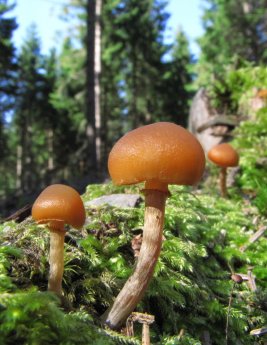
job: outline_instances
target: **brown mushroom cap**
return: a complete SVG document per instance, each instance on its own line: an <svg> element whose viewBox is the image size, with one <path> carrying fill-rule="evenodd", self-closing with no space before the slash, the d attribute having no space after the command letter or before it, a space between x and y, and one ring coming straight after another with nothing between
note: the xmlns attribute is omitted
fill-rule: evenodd
<svg viewBox="0 0 267 345"><path fill-rule="evenodd" d="M203 173L205 165L205 157L204 152L200 144L192 134L182 127L172 123L164 122L160 122L153 124L144 126L131 131L124 135L114 146L110 153L108 161L108 168L113 182L118 185L124 185L133 184L146 181L151 185L159 183L166 184L193 185L199 181Z"/></svg>
<svg viewBox="0 0 267 345"><path fill-rule="evenodd" d="M239 156L235 149L229 144L228 143L225 143L214 146L208 153L208 158L214 163L221 167L233 167L238 165L239 160Z"/></svg>
<svg viewBox="0 0 267 345"><path fill-rule="evenodd" d="M85 211L83 203L79 194L76 190L71 187L65 185L59 184L55 184L50 186L43 190L34 203L32 209L32 216L35 221L39 223L48 223L52 227L57 224L68 224L78 229L82 227L85 221Z"/></svg>

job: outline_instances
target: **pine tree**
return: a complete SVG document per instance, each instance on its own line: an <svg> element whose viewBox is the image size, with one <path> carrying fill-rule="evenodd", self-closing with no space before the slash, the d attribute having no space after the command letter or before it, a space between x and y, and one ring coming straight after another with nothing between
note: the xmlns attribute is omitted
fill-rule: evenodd
<svg viewBox="0 0 267 345"><path fill-rule="evenodd" d="M199 72L204 82L210 80L211 75L216 76L223 76L225 66L234 63L236 68L242 65L242 61L250 61L256 63L266 63L267 59L266 49L267 45L266 36L267 25L266 16L266 0L260 0L256 1L250 0L206 0L206 6L203 17L203 24L205 32L199 41L202 52L200 57Z"/></svg>
<svg viewBox="0 0 267 345"><path fill-rule="evenodd" d="M3 142L4 132L4 127L5 117L10 109L12 102L12 96L14 96L14 90L13 75L15 67L15 49L13 44L11 40L13 33L17 26L15 19L6 17L7 13L14 8L14 5L8 5L8 1L4 0L0 0L0 52L1 50L0 59L0 135L1 139L0 144L0 157L4 154L5 150L5 143Z"/></svg>
<svg viewBox="0 0 267 345"><path fill-rule="evenodd" d="M122 22L121 23L125 28L125 48L127 52L127 58L128 62L125 66L125 76L127 100L127 110L130 128L134 128L147 123L154 121L162 116L160 107L158 105L158 88L161 83L162 69L162 59L166 49L163 43L163 33L168 15L164 11L166 1L143 1L141 5L137 0L127 0L123 8L123 12L120 16Z"/></svg>
<svg viewBox="0 0 267 345"><path fill-rule="evenodd" d="M103 143L103 151L107 152L111 144L123 133L130 128L154 121L163 117L162 103L158 93L162 90L161 86L164 69L162 58L166 50L163 41L163 34L168 16L165 11L166 0L155 1L149 0L140 2L136 0L127 0L115 1L105 0L103 4L101 16L101 60L102 68L100 81L101 121L100 135ZM89 127L89 116L86 112L86 108L91 110L90 114L93 113L93 106L88 108L88 96L92 93L93 81L92 64L90 77L85 78L88 60L93 58L85 52L93 52L86 46L86 27L89 10L86 6L91 2L72 0L70 4L75 7L79 25L76 37L78 37L78 48L72 49L70 44L70 54L76 56L75 61L71 58L72 67L67 69L64 78L58 83L60 91L66 88L73 89L76 84L76 89L71 95L71 99L66 99L69 95L65 94L66 111L70 111L70 103L81 112L81 122L85 125L84 134L80 132L79 139L81 143L78 156L83 166L88 166L88 158L89 152L86 148L88 140L88 128L94 133L93 121ZM85 85L91 80L90 88ZM72 84L67 86L69 78ZM92 2L91 13L95 4ZM64 52L65 62L68 58Z"/></svg>
<svg viewBox="0 0 267 345"><path fill-rule="evenodd" d="M165 10L166 2L146 0L141 2L136 0L125 0L116 2L106 2L104 8L105 17L103 31L104 50L103 55L104 60L103 67L103 78L105 78L105 71L114 71L113 78L117 86L117 95L109 101L116 99L118 104L122 105L120 118L118 120L123 131L127 130L155 120L162 116L158 92L162 79L163 66L162 59L166 49L163 42L163 34L168 16ZM110 108L116 109L114 101Z"/></svg>
<svg viewBox="0 0 267 345"><path fill-rule="evenodd" d="M8 137L7 133L8 129L7 124L8 117L10 116L15 94L14 79L14 73L16 68L15 55L15 49L12 40L13 33L17 26L15 18L9 17L7 13L15 7L6 0L0 0L0 163L0 178L1 192L9 188L9 180L8 176L9 162L8 153L10 154L8 143Z"/></svg>
<svg viewBox="0 0 267 345"><path fill-rule="evenodd" d="M69 0L67 7L67 13L66 18L75 18L76 23L75 28L72 28L72 35L66 38L60 59L62 69L60 79L58 83L58 94L55 98L57 103L60 104L59 94L61 93L60 99L65 98L66 110L67 114L73 113L69 116L76 119L79 115L80 120L77 136L79 147L75 153L75 157L76 163L80 166L82 175L95 172L97 176L101 165L101 128L100 85L100 71L101 67L100 52L101 27L100 22L100 17L102 5L100 0ZM68 55L75 55L75 60L68 57ZM69 91L71 97L69 100ZM72 108L70 109L70 103Z"/></svg>
<svg viewBox="0 0 267 345"><path fill-rule="evenodd" d="M22 191L27 192L34 190L37 182L48 167L43 170L45 161L48 159L42 143L46 141L44 128L53 115L48 101L50 88L47 84L47 77L45 74L45 59L41 52L41 44L35 26L31 26L29 30L25 41L18 56L17 93L13 123L16 129L17 137L17 160L16 164L17 176L16 188Z"/></svg>
<svg viewBox="0 0 267 345"><path fill-rule="evenodd" d="M100 90L101 55L101 25L100 20L102 8L102 0L87 0L86 9L86 15L87 19L86 22L87 26L86 45L86 91L86 117L87 123L86 134L88 141L87 149L89 156L88 163L88 170L94 168L97 172L100 168L101 164L101 137L100 133L101 129L101 123Z"/></svg>
<svg viewBox="0 0 267 345"><path fill-rule="evenodd" d="M58 167L65 170L65 178L68 178L70 170L73 177L84 174L87 165L86 160L86 146L87 148L86 127L87 123L85 117L85 60L86 54L85 50L80 47L75 47L71 39L67 37L64 42L61 53L58 58L58 74L53 93L51 95L51 101L54 107L57 111L59 120L57 132L56 150Z"/></svg>
<svg viewBox="0 0 267 345"><path fill-rule="evenodd" d="M170 53L170 59L165 64L164 80L162 84L163 105L164 113L169 121L172 121L186 127L187 125L187 120L189 112L189 103L192 96L193 68L194 61L189 49L189 43L185 33L181 29L177 34L176 39Z"/></svg>

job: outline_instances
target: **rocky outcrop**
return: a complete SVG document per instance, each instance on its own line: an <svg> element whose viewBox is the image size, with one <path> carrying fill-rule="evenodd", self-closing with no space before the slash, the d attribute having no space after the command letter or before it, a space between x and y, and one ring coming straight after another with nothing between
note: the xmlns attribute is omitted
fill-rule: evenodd
<svg viewBox="0 0 267 345"><path fill-rule="evenodd" d="M196 94L193 100L190 111L188 125L189 131L193 133L197 138L200 142L205 152L209 151L212 147L222 142L230 141L231 137L231 131L239 122L237 117L228 115L221 115L217 114L215 110L211 107L210 102L206 93L205 89L201 88Z"/></svg>
<svg viewBox="0 0 267 345"><path fill-rule="evenodd" d="M85 201L85 206L96 207L102 206L104 205L108 205L116 207L126 208L130 207L130 208L138 206L142 200L142 198L137 194L124 194L120 193L122 194L117 194L105 195L86 202Z"/></svg>

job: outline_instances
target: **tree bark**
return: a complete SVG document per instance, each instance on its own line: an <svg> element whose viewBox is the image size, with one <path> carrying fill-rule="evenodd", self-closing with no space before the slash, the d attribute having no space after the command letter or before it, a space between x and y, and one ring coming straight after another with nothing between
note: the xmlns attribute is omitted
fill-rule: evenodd
<svg viewBox="0 0 267 345"><path fill-rule="evenodd" d="M101 64L101 24L100 17L101 19L102 0L96 0L96 5L95 9L96 13L95 18L95 76L95 117L96 139L95 137L96 143L96 157L98 168L101 164L101 145L102 147L101 138L101 115L100 100L101 90L100 86Z"/></svg>
<svg viewBox="0 0 267 345"><path fill-rule="evenodd" d="M54 133L52 128L50 128L46 130L47 144L48 157L47 168L49 172L53 170L54 168L54 157L53 159L54 151Z"/></svg>
<svg viewBox="0 0 267 345"><path fill-rule="evenodd" d="M101 26L100 19L102 3L102 0L88 0L86 9L87 13L87 30L86 47L87 51L86 72L86 88L87 92L86 99L86 112L87 126L86 130L87 144L87 153L89 153L89 159L88 168L90 169L93 167L95 171L99 170L101 157L101 138L100 133L101 125L100 102L100 84L101 62Z"/></svg>
<svg viewBox="0 0 267 345"><path fill-rule="evenodd" d="M22 185L22 146L20 143L17 147L17 151L16 166L16 189L19 190L21 189Z"/></svg>

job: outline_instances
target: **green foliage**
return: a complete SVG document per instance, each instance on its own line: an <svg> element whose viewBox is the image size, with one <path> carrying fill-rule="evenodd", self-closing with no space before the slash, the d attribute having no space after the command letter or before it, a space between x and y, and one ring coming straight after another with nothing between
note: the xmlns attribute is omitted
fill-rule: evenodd
<svg viewBox="0 0 267 345"><path fill-rule="evenodd" d="M265 0L253 1L242 0L238 1L234 0L204 0L204 12L202 19L204 30L204 34L199 40L201 52L198 68L200 85L208 85L215 80L219 80L222 84L225 76L225 69L232 64L235 70L242 67L243 63L248 61L258 64L266 62L266 42L264 38L266 27L266 21L264 16L266 4Z"/></svg>
<svg viewBox="0 0 267 345"><path fill-rule="evenodd" d="M246 251L241 251L242 246L249 244L249 239L255 228L252 220L260 215L255 207L249 208L246 201L227 200L203 194L196 194L185 188L171 186L171 196L167 202L162 251L151 283L142 301L137 307L137 311L154 314L156 321L151 327L151 340L153 344L200 344L204 332L208 332L215 345L223 344L225 337L225 328L230 294L233 288L234 297L229 316L229 344L234 344L237 338L244 344L254 344L248 333L250 329L262 326L267 321L265 312L266 278L264 271L267 264L265 256L266 249L265 240L249 245ZM72 304L73 311L60 309L56 298L51 294L45 292L48 267L49 233L43 226L36 226L30 219L21 224L9 223L3 224L0 230L0 243L5 244L0 251L1 265L1 322L3 343L8 344L18 340L22 344L38 344L38 338L45 343L76 344L86 344L92 342L102 344L138 344L141 335L139 327L135 326L137 339L100 328L100 317L107 310L134 268L135 260L131 246L131 239L142 231L144 204L137 208L115 208L108 205L96 208L86 207L87 215L87 224L81 233L70 228L66 236L65 247L65 266L63 286L65 298ZM237 287L230 279L232 271L245 274L249 265L254 267L253 272L257 277L258 294L252 294L244 282ZM89 186L84 196L85 203L94 197L109 193L129 191L137 192L135 187L120 188L107 184Z"/></svg>
<svg viewBox="0 0 267 345"><path fill-rule="evenodd" d="M91 316L84 312L72 312L65 314L59 307L59 302L55 296L49 293L33 291L27 291L25 292L18 292L12 295L7 293L0 295L0 304L1 308L0 321L0 336L1 344L12 344L16 343L23 344L61 344L68 345L75 344L79 345L93 343L98 345L102 345L106 344L110 345L115 343L102 330L98 329L93 325Z"/></svg>
<svg viewBox="0 0 267 345"><path fill-rule="evenodd" d="M12 108L15 92L14 73L16 69L15 58L15 48L12 42L12 36L14 32L17 27L16 18L10 17L9 12L14 8L14 4L9 1L5 0L0 0L0 49L1 53L0 58L0 135L1 133L0 145L1 150L0 156L2 160L6 149L4 139L3 137L5 134L4 128L8 111Z"/></svg>
<svg viewBox="0 0 267 345"><path fill-rule="evenodd" d="M8 123L8 118L14 104L14 97L16 93L16 82L14 78L16 68L15 53L15 48L12 42L12 36L17 26L16 19L10 16L9 12L15 7L10 1L4 0L0 0L0 52L1 50L0 59L0 198L8 192L10 187L10 183L12 180L12 174L10 173L9 154L10 156L9 137L10 133Z"/></svg>
<svg viewBox="0 0 267 345"><path fill-rule="evenodd" d="M10 268L9 256L18 257L20 253L18 249L10 247L11 246L4 246L0 248L0 292L8 291L12 291L13 287L12 281L10 277L7 274Z"/></svg>
<svg viewBox="0 0 267 345"><path fill-rule="evenodd" d="M166 113L166 118L164 119L176 123L185 127L187 126L187 122L189 111L189 103L192 97L192 89L193 75L192 71L193 63L193 59L189 49L189 42L186 35L183 31L179 31L173 46L170 52L170 61L165 62L164 67L165 71L161 85L162 90L161 95L163 106L162 113Z"/></svg>
<svg viewBox="0 0 267 345"><path fill-rule="evenodd" d="M201 345L201 342L191 337L186 334L181 334L181 336L163 337L160 344L165 345Z"/></svg>
<svg viewBox="0 0 267 345"><path fill-rule="evenodd" d="M256 96L256 91L267 88L267 68L263 65L255 66L249 62L244 62L242 67L236 70L235 61L232 64L223 66L223 78L212 79L207 86L208 93L213 106L221 112L228 114L231 113L242 115L251 115L253 112L251 99Z"/></svg>
<svg viewBox="0 0 267 345"><path fill-rule="evenodd" d="M260 159L266 157L267 149L266 128L266 122L267 108L263 108L260 112L257 117L254 121L249 121L242 123L236 132L236 144L242 152L240 163L241 168L242 167L243 171L240 178L240 183L244 189L254 190L258 191L259 189L264 190L266 185L267 177L266 170L264 166L260 167Z"/></svg>
<svg viewBox="0 0 267 345"><path fill-rule="evenodd" d="M188 188L170 186L171 195L167 202L162 249L153 278L144 297L137 307L137 311L155 314L155 322L151 327L151 340L154 345L171 344L200 345L207 333L214 345L225 344L227 320L228 345L239 343L250 345L255 343L248 331L266 324L267 247L264 235L254 243L249 240L261 226L266 226L267 202L267 176L264 161L267 155L267 108L263 107L251 120L243 121L235 133L234 144L240 152L240 170L237 187L230 189L230 199L226 200L213 195L208 188L192 191ZM87 204L92 198L113 193L139 193L139 186L115 187L111 184L89 185L83 197L86 207L87 219L85 227L80 232L68 227L66 236L63 285L64 297L62 303L52 294L46 291L49 262L49 233L43 225L36 225L30 218L20 224L11 222L0 225L0 343L7 344L140 344L141 325L135 325L135 338L103 328L100 318L111 305L114 299L134 269L136 262L131 244L132 238L142 233L144 204L137 208L92 207ZM190 56L185 35L178 35L170 63L162 62L166 48L162 41L167 15L164 11L166 1L118 1L105 1L103 11L103 66L101 107L107 131L105 140L108 149L116 136L133 126L160 119L166 108L169 117L174 106L184 114L187 108ZM26 139L24 163L35 163L35 172L40 178L38 169L48 170L48 159L54 158L55 167L73 167L73 175L82 173L83 165L79 154L84 146L85 124L83 109L85 100L84 83L85 49L81 46L74 46L67 38L60 59L60 72L56 68L57 57L52 54L46 58L41 55L38 41L34 34L22 50L20 71L22 84L15 120L17 124L34 129ZM208 1L215 6L206 12L207 36L202 40L208 70L213 73L215 67L210 62L220 64L215 76L209 73L210 94L219 110L242 114L244 103L255 89L267 88L266 67L253 67L239 56L232 58L232 49L225 46L226 38L220 33L227 34L237 11L236 1ZM253 293L245 281L238 286L230 278L232 273L246 274L252 266L258 289ZM79 27L78 42L82 42L85 32L84 1L71 1L79 10ZM163 96L166 86L172 88L173 96L178 89L183 99L177 103L168 102L168 97ZM49 149L48 131L59 139ZM10 137L11 147L16 148L18 137L11 126L14 135ZM242 32L236 38L238 44L244 39ZM35 94L36 84L41 85L41 93ZM249 24L261 17L259 12ZM238 27L244 22L237 21L233 23ZM16 163L14 150L12 164ZM25 145L22 134L20 144ZM40 134L44 127L47 133ZM244 68L236 69L241 63ZM247 16L241 20L250 20Z"/></svg>
<svg viewBox="0 0 267 345"><path fill-rule="evenodd" d="M258 89L263 89L267 87L267 68L263 65L254 66L253 64L247 64L242 68L229 70L225 76L225 80L227 85L227 89L229 90L232 107L234 109L238 109L242 104L246 98L254 96L253 94L253 90Z"/></svg>
<svg viewBox="0 0 267 345"><path fill-rule="evenodd" d="M234 137L233 144L240 154L240 172L237 177L238 185L243 193L252 199L252 203L257 206L263 216L267 214L267 178L266 167L267 145L267 110L266 101L257 98L257 90L265 90L267 87L267 70L265 66L258 66L254 67L250 64L246 64L246 66L237 70L233 68L225 69L225 74L223 80L216 80L207 88L213 105L219 110L227 114L235 113L244 119L234 132ZM262 107L258 110L253 108L258 101Z"/></svg>
<svg viewBox="0 0 267 345"><path fill-rule="evenodd" d="M88 122L90 117L86 109L93 109L90 104L94 92L94 85L85 86L92 77L86 77L88 61L93 61L93 49L87 50L87 24L93 21L87 21L87 0L70 0L66 3L64 19L70 21L70 28L57 57L53 50L46 55L41 53L41 43L35 28L31 27L21 48L15 51L10 37L17 26L13 18L6 18L6 14L13 6L7 5L7 1L0 2L0 29L3 34L0 39L1 52L0 63L0 155L8 157L0 167L0 194L6 203L8 194L39 192L39 187L61 180L75 181L85 177L87 184L88 166L93 164L92 157L88 157L88 147L91 147ZM102 1L101 18L101 63L100 86L100 125L102 171L95 171L94 175L106 173L104 164L111 147L118 138L128 130L141 125L161 120L167 120L186 125L189 105L191 74L191 58L186 37L183 33L178 36L168 61L164 58L170 47L164 43L165 31L169 15L166 11L167 0L118 0ZM5 123L5 114L9 116L9 124ZM8 111L12 100L12 112ZM95 180L95 176L90 176L90 181Z"/></svg>

